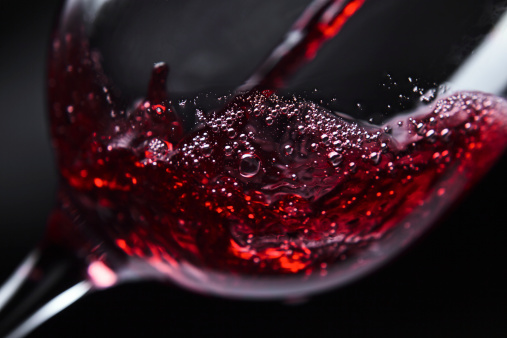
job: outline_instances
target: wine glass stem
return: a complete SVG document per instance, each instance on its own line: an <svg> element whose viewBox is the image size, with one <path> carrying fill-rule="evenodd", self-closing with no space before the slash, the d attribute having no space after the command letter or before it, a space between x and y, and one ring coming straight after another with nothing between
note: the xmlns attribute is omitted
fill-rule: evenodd
<svg viewBox="0 0 507 338"><path fill-rule="evenodd" d="M86 279L86 264L67 250L53 244L45 244L32 251L0 289L0 336L8 338L19 338L25 336L47 320L92 290L94 285Z"/></svg>

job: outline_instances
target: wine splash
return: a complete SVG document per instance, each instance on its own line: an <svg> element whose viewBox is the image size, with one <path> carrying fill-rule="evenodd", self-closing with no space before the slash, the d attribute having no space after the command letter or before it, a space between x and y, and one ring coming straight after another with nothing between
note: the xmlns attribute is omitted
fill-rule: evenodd
<svg viewBox="0 0 507 338"><path fill-rule="evenodd" d="M194 290L235 297L276 298L305 295L347 282L386 261L419 236L484 173L503 152L507 143L507 102L502 98L476 91L460 91L406 116L400 116L378 127L329 110L298 95L280 95L292 77L316 56L320 49L366 4L365 0L335 1L314 1L292 27L287 36L244 85L229 97L217 99L223 102L219 110L196 109L192 112L177 105L166 91L169 68L164 62L155 64L145 97L130 103L101 68L101 52L89 46L89 24L83 15L96 16L86 2L67 4L59 30L54 33L49 69L49 98L52 136L61 176L59 205L50 218L47 238L0 292L4 308L1 332L11 332L10 337L20 337L89 291L109 287L133 278L159 278L171 280ZM55 283L55 270L60 277Z"/></svg>
<svg viewBox="0 0 507 338"><path fill-rule="evenodd" d="M483 174L502 153L507 142L506 124L507 104L503 99L478 92L461 92L440 100L431 108L375 126L345 118L296 96L289 98L279 97L274 91L317 50L320 45L339 30L347 18L362 5L363 1L331 2L316 9L300 30L308 33L300 42L263 66L249 83L251 90L239 93L221 110L208 112L196 111L197 121L191 131L184 131L176 108L170 104L165 81L169 70L165 64L155 65L146 98L132 107L122 105L120 98L100 67L100 55L90 49L76 27L75 34L55 39L50 70L50 93L52 129L62 179L63 214L74 214L111 246L129 256L145 260L172 278L183 265L189 265L204 276L210 272L237 276L325 275L336 266L361 256L362 252L401 227L418 229L433 221L438 214ZM329 13L332 7L335 14L325 30L319 20ZM63 224L72 224L60 219L51 225L57 233Z"/></svg>

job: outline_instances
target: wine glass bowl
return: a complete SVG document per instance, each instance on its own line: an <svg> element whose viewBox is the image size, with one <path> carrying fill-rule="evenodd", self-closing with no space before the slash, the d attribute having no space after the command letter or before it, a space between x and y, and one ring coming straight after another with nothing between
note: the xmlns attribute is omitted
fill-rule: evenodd
<svg viewBox="0 0 507 338"><path fill-rule="evenodd" d="M362 274L389 258L428 227L502 152L505 141L505 105L501 99L478 93L458 93L406 116L392 116L391 110L405 109L421 101L432 102L438 88L419 88L428 78L411 76L406 79L415 95L408 97L398 93L398 109L387 104L379 126L356 121L325 108L362 95L364 107L373 101L362 93L334 92L334 99L316 104L305 91L318 83L325 94L340 87L340 62L321 61L317 50L344 26L343 35L330 43L330 49L344 48L364 17L352 15L364 5L366 14L384 9L362 1L340 2L317 2L304 11L277 48L271 46L294 20L294 10L280 19L265 45L237 45L237 38L226 40L228 32L248 37L260 29L256 20L237 26L242 15L232 10L210 20L208 8L199 3L182 6L158 1L147 9L134 2L105 2L100 5L87 1L67 3L53 42L49 75L52 130L62 176L66 212L82 219L84 231L93 233L105 252L100 256L107 260L111 250L124 252L131 260L148 262L159 274L190 288L227 296L280 298L305 294L338 285ZM339 7L325 30L320 27L335 5ZM211 42L203 42L198 33L208 25ZM200 28L184 20L183 13L192 13ZM151 11L145 23L133 14L144 10ZM238 63L252 75L242 87L246 74L238 74ZM331 69L334 77L322 76L322 69ZM274 51L263 64L258 56ZM439 67L452 68L452 62L445 59ZM174 20L158 16L160 12L173 14ZM143 37L138 43L127 38L137 34ZM217 25L217 21L232 23L233 27ZM245 46L251 47L256 53L245 53ZM417 65L417 74L425 70L423 65ZM306 63L312 70L305 77ZM396 87L395 81L382 85Z"/></svg>
<svg viewBox="0 0 507 338"><path fill-rule="evenodd" d="M65 248L81 259L83 276L94 289L112 286L126 280L156 278L170 281L199 292L242 298L283 298L307 295L344 284L381 265L412 243L472 186L503 152L506 142L506 104L500 90L488 90L483 81L479 86L463 87L471 75L465 70L472 51L478 53L493 34L486 35L500 18L494 14L499 2L475 3L483 12L469 16L464 8L453 32L463 37L444 46L430 38L407 42L393 27L415 17L410 9L401 1L386 6L374 1L304 1L289 5L253 2L228 6L223 3L188 2L181 4L154 0L149 6L131 1L70 1L65 4L52 39L48 74L51 132L60 174L59 205L52 215L46 241ZM395 13L407 13L397 21L383 22ZM433 44L437 52L414 57ZM269 13L273 18L265 28L260 19ZM443 11L422 7L438 18Z"/></svg>

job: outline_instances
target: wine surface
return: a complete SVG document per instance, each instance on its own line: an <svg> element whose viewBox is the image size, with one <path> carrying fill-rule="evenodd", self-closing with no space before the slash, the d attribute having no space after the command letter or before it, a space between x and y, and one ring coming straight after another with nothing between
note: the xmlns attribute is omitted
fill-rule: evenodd
<svg viewBox="0 0 507 338"><path fill-rule="evenodd" d="M218 98L224 103L221 109L205 111L191 102L172 102L166 90L167 64L155 64L145 98L132 105L124 104L118 90L102 71L99 52L90 49L80 27L76 26L73 31L55 33L49 71L49 97L52 134L62 180L62 209L55 211L52 227L60 229L63 224L84 224L107 243L129 256L143 259L169 275L185 263L202 272L210 271L240 276L325 275L332 269L393 234L425 227L490 168L507 145L507 102L501 98L478 92L459 92L441 99L409 115L397 117L380 126L367 124L335 113L297 96L281 96L271 89L281 83L279 74L287 71L276 71L272 81L263 80L248 90L227 98ZM187 111L193 109L196 118L189 126ZM282 58L280 65L290 62Z"/></svg>

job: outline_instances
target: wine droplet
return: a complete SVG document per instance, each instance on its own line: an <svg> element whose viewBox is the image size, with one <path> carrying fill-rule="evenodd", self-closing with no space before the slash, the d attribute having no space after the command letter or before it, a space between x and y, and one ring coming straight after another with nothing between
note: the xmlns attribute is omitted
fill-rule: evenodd
<svg viewBox="0 0 507 338"><path fill-rule="evenodd" d="M330 163L335 167L339 166L343 160L342 155L334 151L328 154L328 158Z"/></svg>
<svg viewBox="0 0 507 338"><path fill-rule="evenodd" d="M290 145L285 145L284 147L284 151L285 155L289 156L290 155L293 153L293 147Z"/></svg>

